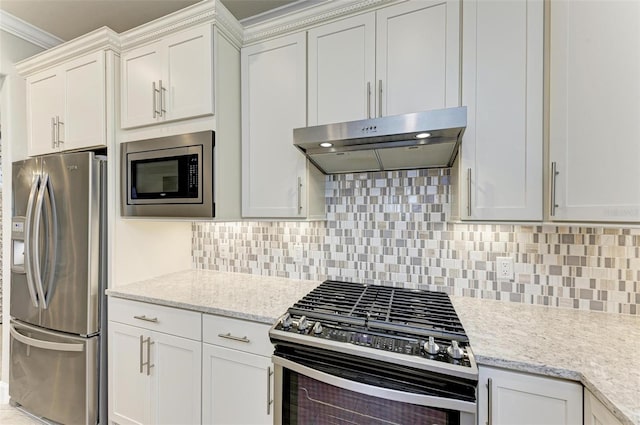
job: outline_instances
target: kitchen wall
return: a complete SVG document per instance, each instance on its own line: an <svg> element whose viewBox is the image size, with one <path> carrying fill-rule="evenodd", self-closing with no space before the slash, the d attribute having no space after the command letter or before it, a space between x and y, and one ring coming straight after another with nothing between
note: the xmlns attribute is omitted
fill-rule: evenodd
<svg viewBox="0 0 640 425"><path fill-rule="evenodd" d="M328 213L326 222L263 222L193 223L193 262L195 268L316 280L331 278L366 283L403 286L443 291L457 295L572 308L640 315L640 228L550 225L478 224L447 223L451 201L450 169L437 169L327 176L326 196ZM515 281L496 281L495 260L497 256L512 256L515 261ZM293 262L293 247L302 243L305 255L301 263ZM229 255L221 258L220 240L229 241Z"/></svg>

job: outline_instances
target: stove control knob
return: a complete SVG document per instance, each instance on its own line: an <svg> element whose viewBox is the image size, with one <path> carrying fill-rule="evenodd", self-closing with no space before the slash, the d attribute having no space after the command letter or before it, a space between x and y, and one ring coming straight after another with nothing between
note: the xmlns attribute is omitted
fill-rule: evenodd
<svg viewBox="0 0 640 425"><path fill-rule="evenodd" d="M306 330L309 324L307 320L306 316L303 315L299 320L298 323L298 328L301 332L302 331Z"/></svg>
<svg viewBox="0 0 640 425"><path fill-rule="evenodd" d="M430 336L428 342L424 342L424 349L428 354L433 355L437 354L438 353L440 349L439 345L435 342L434 337Z"/></svg>
<svg viewBox="0 0 640 425"><path fill-rule="evenodd" d="M281 317L280 321L284 329L289 329L292 325L292 319L289 313L284 313L286 314Z"/></svg>
<svg viewBox="0 0 640 425"><path fill-rule="evenodd" d="M318 321L316 321L313 327L313 333L317 335L321 334L323 332L323 328L320 322Z"/></svg>
<svg viewBox="0 0 640 425"><path fill-rule="evenodd" d="M451 342L451 346L447 348L447 351L448 355L454 359L462 359L464 355L464 349L460 347L459 346L457 341L453 340Z"/></svg>

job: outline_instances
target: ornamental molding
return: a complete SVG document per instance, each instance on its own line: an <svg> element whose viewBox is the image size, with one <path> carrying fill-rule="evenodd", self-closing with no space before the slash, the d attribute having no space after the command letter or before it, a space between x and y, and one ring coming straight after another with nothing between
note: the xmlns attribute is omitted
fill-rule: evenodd
<svg viewBox="0 0 640 425"><path fill-rule="evenodd" d="M280 9L281 16L254 23L254 19L247 22L244 33L243 45L249 45L282 35L304 30L323 23L381 7L398 1L396 0L337 0L318 4L314 3L309 7L300 9L299 4L295 10L288 13L286 8Z"/></svg>
<svg viewBox="0 0 640 425"><path fill-rule="evenodd" d="M15 65L18 72L21 76L25 77L86 54L101 51L111 50L118 54L120 51L120 43L118 35L116 32L107 27L103 27L72 40L59 45L29 58L19 62Z"/></svg>
<svg viewBox="0 0 640 425"><path fill-rule="evenodd" d="M241 46L243 29L239 23L227 9L218 0L200 2L120 34L121 47L123 51L157 40L164 36L205 23L213 23L239 47Z"/></svg>
<svg viewBox="0 0 640 425"><path fill-rule="evenodd" d="M27 22L0 9L0 29L15 36L44 49L49 49L58 45L65 41Z"/></svg>

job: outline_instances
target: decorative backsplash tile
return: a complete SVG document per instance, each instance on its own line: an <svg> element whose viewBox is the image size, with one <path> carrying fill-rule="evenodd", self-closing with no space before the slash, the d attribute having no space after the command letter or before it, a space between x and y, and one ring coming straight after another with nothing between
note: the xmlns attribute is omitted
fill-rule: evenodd
<svg viewBox="0 0 640 425"><path fill-rule="evenodd" d="M477 224L447 223L450 210L449 169L435 169L372 173L363 173L328 176L326 188L327 220L322 222L267 222L193 223L193 261L196 268L315 280L338 279L356 282L430 289L460 295L526 303L640 315L640 228L623 228L553 225ZM497 256L511 256L514 260L515 279L510 281L497 280L495 261ZM301 262L294 262L294 245L302 245L304 254ZM224 249L219 241L228 241L228 254Z"/></svg>

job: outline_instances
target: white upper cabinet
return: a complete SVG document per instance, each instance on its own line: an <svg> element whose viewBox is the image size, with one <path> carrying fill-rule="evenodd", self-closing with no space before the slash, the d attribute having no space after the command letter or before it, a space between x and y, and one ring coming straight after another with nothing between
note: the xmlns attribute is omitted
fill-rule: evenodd
<svg viewBox="0 0 640 425"><path fill-rule="evenodd" d="M324 214L324 178L293 145L293 129L306 126L306 33L297 33L243 48L241 53L242 97L242 217L308 218Z"/></svg>
<svg viewBox="0 0 640 425"><path fill-rule="evenodd" d="M102 146L106 145L107 74L105 60L106 54L103 50L64 61L56 66L27 76L28 156L34 156L56 152ZM109 72L112 79L113 73Z"/></svg>
<svg viewBox="0 0 640 425"><path fill-rule="evenodd" d="M511 1L480 0L465 3L463 10L462 77L462 104L467 106L467 126L460 149L458 182L459 194L458 202L460 218L475 220L541 220L543 211L543 52L544 16L542 0Z"/></svg>
<svg viewBox="0 0 640 425"><path fill-rule="evenodd" d="M213 114L213 28L211 24L204 24L165 37L152 43L123 52L122 59L121 123L123 129Z"/></svg>
<svg viewBox="0 0 640 425"><path fill-rule="evenodd" d="M73 150L91 146L106 145L106 94L107 90L106 79L105 56L104 52L99 52L72 61L62 67L65 107L64 112L65 122L62 126L63 139L59 141L61 150Z"/></svg>
<svg viewBox="0 0 640 425"><path fill-rule="evenodd" d="M635 222L640 221L640 83L640 2L630 1L596 2L592 1L552 1L551 6L550 105L550 220L585 221Z"/></svg>
<svg viewBox="0 0 640 425"><path fill-rule="evenodd" d="M57 151L58 123L61 119L64 124L63 79L54 69L36 74L27 78L27 111L28 133L28 152L29 156L40 155Z"/></svg>
<svg viewBox="0 0 640 425"><path fill-rule="evenodd" d="M363 119L372 117L372 86L375 82L375 13L369 13L318 27L308 32L309 46L308 58L309 68L309 112L309 124L314 125Z"/></svg>
<svg viewBox="0 0 640 425"><path fill-rule="evenodd" d="M440 0L435 1L423 0L403 3L381 9L376 12L376 112L378 116L394 115L419 111L459 106L460 67L460 1Z"/></svg>
<svg viewBox="0 0 640 425"><path fill-rule="evenodd" d="M402 3L316 27L308 31L309 47L308 117L310 125L356 120L385 115L393 115L459 105L459 0L421 1Z"/></svg>

